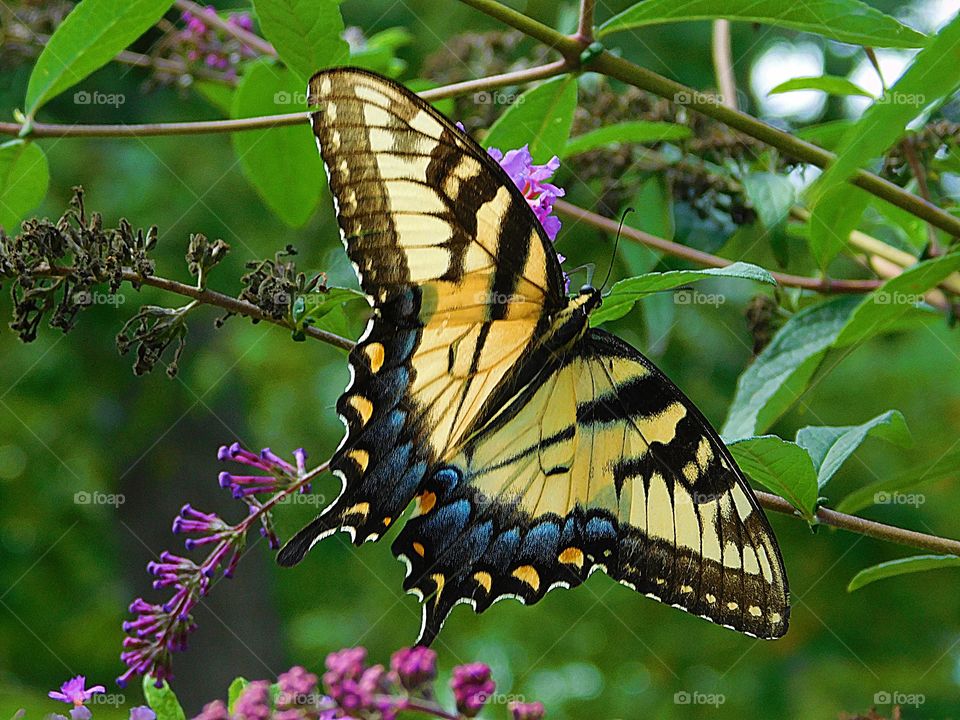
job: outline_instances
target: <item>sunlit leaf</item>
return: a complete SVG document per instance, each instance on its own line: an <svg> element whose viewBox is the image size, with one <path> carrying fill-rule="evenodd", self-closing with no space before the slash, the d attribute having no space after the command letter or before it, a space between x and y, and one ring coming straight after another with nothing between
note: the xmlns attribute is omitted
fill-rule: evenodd
<svg viewBox="0 0 960 720"><path fill-rule="evenodd" d="M494 147L506 151L527 144L535 163L547 162L551 157L562 153L569 137L577 101L577 85L575 77L567 75L552 79L514 98L512 103L491 127L483 140L484 147Z"/></svg>
<svg viewBox="0 0 960 720"><path fill-rule="evenodd" d="M49 182L49 170L46 156L37 144L18 139L0 144L0 226L10 234L14 234L20 221L45 198Z"/></svg>
<svg viewBox="0 0 960 720"><path fill-rule="evenodd" d="M313 214L325 185L325 176L310 127L304 124L263 130L239 132L232 135L234 150L244 174L274 213L292 228L302 226ZM235 93L232 116L236 118L283 114L299 109L306 110L300 78L291 71L264 63L255 63L247 69Z"/></svg>
<svg viewBox="0 0 960 720"><path fill-rule="evenodd" d="M637 301L650 294L678 288L690 283L713 277L723 277L745 279L776 285L776 282L769 272L757 266L746 263L738 262L722 268L711 268L699 270L681 270L647 274L619 281L613 287L601 306L591 316L591 324L595 326L621 317L628 313Z"/></svg>
<svg viewBox="0 0 960 720"><path fill-rule="evenodd" d="M641 121L632 121L612 124L596 129L570 139L564 148L561 156L565 158L595 149L623 143L652 143L662 141L676 141L691 137L692 131L685 126L667 122Z"/></svg>
<svg viewBox="0 0 960 720"><path fill-rule="evenodd" d="M662 23L725 18L730 20L764 24L812 33L843 42L878 47L895 47L910 48L924 46L927 37L859 0L809 0L797 3L785 3L780 0L647 0L637 3L601 25L600 36L623 30Z"/></svg>
<svg viewBox="0 0 960 720"><path fill-rule="evenodd" d="M878 580L889 578L901 575L938 569L956 567L960 566L960 557L952 555L919 555L886 562L867 568L857 573L851 580L847 588L848 592L852 592Z"/></svg>
<svg viewBox="0 0 960 720"><path fill-rule="evenodd" d="M795 444L773 435L767 435L736 441L728 446L739 467L755 481L788 500L809 521L813 521L818 495L816 472L810 457L804 449Z"/></svg>
<svg viewBox="0 0 960 720"><path fill-rule="evenodd" d="M260 26L266 38L273 44L280 58L286 66L299 75L301 82L300 92L304 90L307 80L318 70L343 63L349 55L349 46L342 38L344 25L339 6L341 0L254 0L254 6Z"/></svg>
<svg viewBox="0 0 960 720"><path fill-rule="evenodd" d="M142 683L143 693L148 705L156 714L158 720L185 720L185 713L176 695L167 682L163 680L161 687L156 687L156 680L149 675L144 675Z"/></svg>
<svg viewBox="0 0 960 720"><path fill-rule="evenodd" d="M871 93L844 77L825 75L823 76L793 78L778 85L769 91L768 95L772 95L801 90L818 90L834 96L860 96L875 99Z"/></svg>
<svg viewBox="0 0 960 720"><path fill-rule="evenodd" d="M25 101L26 114L32 118L40 107L108 62L156 23L173 4L172 0L84 0L77 4L46 42L30 76Z"/></svg>
<svg viewBox="0 0 960 720"><path fill-rule="evenodd" d="M817 473L818 486L821 490L844 463L869 436L881 438L901 446L907 446L913 441L903 416L899 411L893 410L879 415L860 425L854 426L809 426L797 431L796 442L810 454Z"/></svg>

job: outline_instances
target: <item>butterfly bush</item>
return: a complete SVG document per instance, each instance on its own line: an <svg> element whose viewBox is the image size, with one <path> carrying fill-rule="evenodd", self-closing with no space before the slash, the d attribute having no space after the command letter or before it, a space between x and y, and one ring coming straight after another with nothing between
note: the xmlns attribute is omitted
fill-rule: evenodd
<svg viewBox="0 0 960 720"><path fill-rule="evenodd" d="M558 156L554 156L545 164L535 165L527 144L518 149L510 150L505 153L496 148L488 148L488 154L496 160L521 191L552 242L562 226L558 217L552 214L554 204L557 198L566 195L564 190L548 182L559 168L560 162Z"/></svg>
<svg viewBox="0 0 960 720"><path fill-rule="evenodd" d="M73 706L70 710L70 720L91 720L93 714L85 704L95 699L96 695L105 693L104 685L95 685L89 688L86 687L86 678L80 674L63 683L58 690L49 692L48 696L52 699L66 703ZM150 708L146 706L138 706L131 709L128 720L156 720L156 713ZM47 716L47 720L68 720L66 716L57 713L53 713Z"/></svg>
<svg viewBox="0 0 960 720"><path fill-rule="evenodd" d="M213 6L206 6L201 13L182 12L181 17L184 28L179 32L178 41L179 49L189 62L202 64L208 68L221 71L229 78L235 78L240 61L255 57L257 53L245 44L210 24L210 17L218 12ZM226 20L232 26L249 32L253 30L253 20L249 13L242 12L229 15Z"/></svg>

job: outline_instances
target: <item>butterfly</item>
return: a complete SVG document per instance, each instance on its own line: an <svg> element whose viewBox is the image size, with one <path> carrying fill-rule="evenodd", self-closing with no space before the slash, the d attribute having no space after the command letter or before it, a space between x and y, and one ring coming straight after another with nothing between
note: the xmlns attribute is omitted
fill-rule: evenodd
<svg viewBox="0 0 960 720"><path fill-rule="evenodd" d="M379 539L413 502L414 510L392 544L393 553L408 566L404 589L420 598L423 610L419 644L433 642L453 607L468 602L479 613L505 597L536 604L552 588L578 586L597 569L642 594L749 635L773 639L786 633L789 611L787 579L776 539L754 495L724 444L692 402L641 353L614 335L590 326L589 314L603 302L599 291L589 286L568 297L558 256L522 193L495 160L461 129L404 86L362 69L338 68L316 73L308 87L314 132L327 173L343 242L372 308L371 321L349 356L351 381L336 405L347 432L330 465L343 484L339 497L282 548L277 560L283 565L296 564L317 541L342 529L358 544Z"/></svg>

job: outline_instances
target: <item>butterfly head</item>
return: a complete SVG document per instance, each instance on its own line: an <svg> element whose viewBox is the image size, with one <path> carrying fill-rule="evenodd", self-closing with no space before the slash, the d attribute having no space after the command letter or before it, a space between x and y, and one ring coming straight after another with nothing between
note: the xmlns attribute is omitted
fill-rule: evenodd
<svg viewBox="0 0 960 720"><path fill-rule="evenodd" d="M585 314L589 314L603 303L600 290L589 284L585 284L580 288L579 295L577 302Z"/></svg>

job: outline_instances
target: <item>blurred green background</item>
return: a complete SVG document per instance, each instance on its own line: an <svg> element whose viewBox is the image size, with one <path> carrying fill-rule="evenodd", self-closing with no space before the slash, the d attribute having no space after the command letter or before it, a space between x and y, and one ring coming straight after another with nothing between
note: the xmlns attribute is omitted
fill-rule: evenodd
<svg viewBox="0 0 960 720"><path fill-rule="evenodd" d="M118 357L113 337L139 303L175 304L177 300L153 290L124 289L123 304L92 307L68 337L48 328L31 345L21 345L9 330L0 337L0 718L26 706L32 718L56 709L44 694L75 673L107 686L122 714L142 700L136 687L120 692L114 685L127 603L139 594L154 599L144 565L164 548L180 551L169 524L183 502L236 519L242 510L217 485L216 447L235 440L285 453L303 445L318 462L334 449L343 431L332 407L347 378L344 353L317 342L294 343L284 330L235 318L217 331L215 308L194 313L180 375L133 377L130 357ZM923 705L904 708L904 718L960 718L960 572L944 571L878 583L850 595L845 588L851 576L867 565L912 553L908 549L824 528L813 535L803 522L775 514L770 518L783 550L794 599L792 626L786 638L772 643L749 639L638 596L598 574L576 592L555 592L533 608L503 602L479 618L462 606L452 615L437 645L442 668L473 659L491 663L500 693L544 701L550 717L834 718L842 711L863 711L895 692L923 696ZM223 693L232 677L272 678L294 663L319 671L327 651L362 643L378 662L416 637L420 607L400 590L402 567L388 552L393 532L383 542L354 550L341 535L321 543L297 569L279 570L264 542L253 544L234 580L221 581L197 613L199 628L187 653L175 658L175 686L189 713ZM76 184L85 187L88 208L102 212L108 225L125 216L136 226L159 225L158 274L189 282L182 259L191 232L225 239L233 252L215 272L210 286L236 295L244 264L295 244L301 269L327 272L332 283L352 283L328 200L303 229L291 230L273 217L239 171L227 135L151 139L45 140L53 182L39 214L58 218ZM827 360L834 367L774 429L786 438L806 424L854 425L893 407L903 411L917 442L908 450L869 441L843 470L832 491L851 489L904 470L927 467L957 443L960 426L960 358L956 333L941 324L875 340L851 354ZM635 311L611 328L644 350L653 344L655 359L716 425L721 425L738 377L750 360L752 341L743 313L757 287L728 281L722 306L676 306L665 324ZM785 109L764 105L751 88L770 86L756 71L772 47L818 57L833 74L856 73L863 56L810 36L737 24L733 34L737 77L747 109L782 125L839 118L852 109L837 101ZM50 104L40 119L61 122L136 122L217 118L220 111L191 92L167 86L144 91L145 71L111 64L79 87L126 94L122 107L76 106L67 94ZM414 41L398 51L412 80L454 34L498 30L491 21L456 3L344 1L344 21L369 35L393 27L407 27ZM709 23L656 27L615 40L624 56L696 88L713 87ZM924 505L871 507L868 517L927 532L959 536L960 492L952 481L924 487ZM606 269L611 240L582 226L562 231L557 245L572 267L587 261ZM700 220L681 203L672 208L679 242L722 244L733 230ZM957 2L871 3L925 30L933 29ZM0 105L5 115L21 105L30 64L8 61L0 76ZM570 27L573 4L536 0L513 6L557 27ZM305 505L285 508L278 516L286 538L318 509ZM595 209L596 194L560 171L573 202ZM121 493L125 501L116 507L77 503L77 492ZM723 696L720 705L684 704L679 693ZM801 56L788 56L785 79L803 73ZM657 232L655 217L642 211L636 225ZM601 3L600 20L629 3ZM327 478L314 491L332 497L336 482ZM642 265L644 254L629 249L622 255ZM505 707L490 707L485 717L506 717ZM0 312L10 314L5 291ZM528 40L517 53L534 51Z"/></svg>

